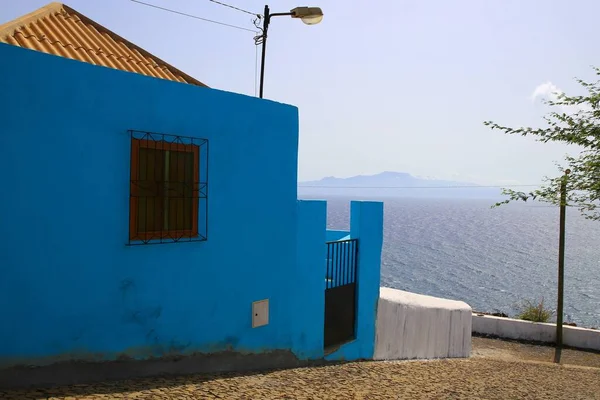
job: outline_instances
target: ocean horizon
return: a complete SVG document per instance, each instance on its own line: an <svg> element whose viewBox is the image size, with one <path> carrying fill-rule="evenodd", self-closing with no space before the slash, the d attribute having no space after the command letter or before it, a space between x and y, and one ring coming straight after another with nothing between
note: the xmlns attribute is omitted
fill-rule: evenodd
<svg viewBox="0 0 600 400"><path fill-rule="evenodd" d="M492 209L495 200L478 199L389 197L379 199L372 197L368 199L384 201L384 241L382 254L381 285L427 295L465 301L476 311L505 313L512 317L526 301L539 302L543 299L545 307L552 310L556 309L558 249L558 208L545 203L515 203ZM600 222L584 219L575 208L567 210L565 270L565 321L585 327L600 327ZM320 196L328 201L328 229L349 230L349 208L352 198L345 196Z"/></svg>

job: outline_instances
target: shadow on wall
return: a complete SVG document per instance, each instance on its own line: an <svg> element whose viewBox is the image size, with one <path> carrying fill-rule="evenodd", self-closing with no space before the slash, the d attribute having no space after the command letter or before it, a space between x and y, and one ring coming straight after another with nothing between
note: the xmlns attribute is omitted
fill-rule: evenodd
<svg viewBox="0 0 600 400"><path fill-rule="evenodd" d="M201 383L217 378L252 375L258 371L304 367L308 366L317 367L326 363L322 360L308 361L300 361L289 351L278 350L259 354L242 354L230 351L202 355L182 356L141 361L127 360L111 361L99 363L61 363L46 367L33 368L27 367L16 367L3 371L0 375L0 389L9 389L39 387L55 387L56 389L45 389L44 397L83 396L90 394L115 394L132 390L130 382L113 382L136 378L143 378L136 382L136 390L147 390L186 385L194 382ZM26 391L15 393L15 398L30 398ZM92 386L81 385L96 383Z"/></svg>

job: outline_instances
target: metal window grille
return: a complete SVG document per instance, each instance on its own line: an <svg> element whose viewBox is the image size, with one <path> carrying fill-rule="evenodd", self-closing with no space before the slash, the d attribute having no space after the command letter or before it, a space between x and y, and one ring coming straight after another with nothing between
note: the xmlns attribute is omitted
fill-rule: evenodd
<svg viewBox="0 0 600 400"><path fill-rule="evenodd" d="M208 140L196 138L134 130L130 130L131 153L130 166L130 196L129 245L207 241L208 221Z"/></svg>

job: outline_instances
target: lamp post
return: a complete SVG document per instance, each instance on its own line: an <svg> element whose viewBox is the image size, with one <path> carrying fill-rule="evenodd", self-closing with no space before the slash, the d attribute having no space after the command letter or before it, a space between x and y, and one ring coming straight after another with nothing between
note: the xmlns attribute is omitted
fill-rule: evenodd
<svg viewBox="0 0 600 400"><path fill-rule="evenodd" d="M317 7L297 7L286 13L270 13L269 5L265 5L264 16L261 39L262 39L262 44L261 67L260 76L259 97L263 98L264 71L265 65L266 44L269 24L272 17L281 16L289 16L292 18L297 18L302 20L305 24L310 25L318 24L323 18L323 13L321 9Z"/></svg>

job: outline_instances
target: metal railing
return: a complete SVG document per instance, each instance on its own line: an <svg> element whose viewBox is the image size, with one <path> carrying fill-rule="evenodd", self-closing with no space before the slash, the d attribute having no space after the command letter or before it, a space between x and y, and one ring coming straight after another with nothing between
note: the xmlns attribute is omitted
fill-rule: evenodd
<svg viewBox="0 0 600 400"><path fill-rule="evenodd" d="M358 259L358 239L348 239L339 241L327 242L327 255L326 278L326 289L329 289L354 283L356 282L357 267Z"/></svg>

